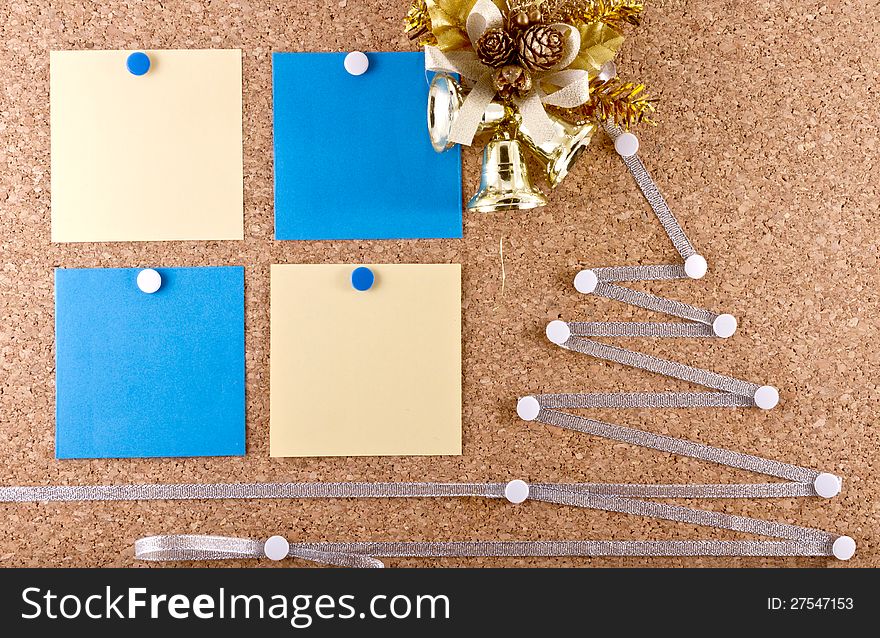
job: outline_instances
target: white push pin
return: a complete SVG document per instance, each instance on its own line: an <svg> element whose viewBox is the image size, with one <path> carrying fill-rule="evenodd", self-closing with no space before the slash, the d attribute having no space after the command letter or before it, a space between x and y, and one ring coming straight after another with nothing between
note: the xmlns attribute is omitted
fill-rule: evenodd
<svg viewBox="0 0 880 638"><path fill-rule="evenodd" d="M355 76L359 76L365 73L369 67L369 60L365 53L358 51L354 51L347 54L344 60L344 67L347 72Z"/></svg>
<svg viewBox="0 0 880 638"><path fill-rule="evenodd" d="M730 338L736 331L738 326L736 318L730 314L721 314L713 321L712 328L715 335L720 338Z"/></svg>
<svg viewBox="0 0 880 638"><path fill-rule="evenodd" d="M774 408L779 402L779 394L777 389L772 386L767 385L761 387L756 390L754 397L755 404L760 408L766 410Z"/></svg>
<svg viewBox="0 0 880 638"><path fill-rule="evenodd" d="M814 481L814 489L819 496L825 498L832 498L838 495L841 490L841 482L840 478L833 474L825 472L818 475Z"/></svg>
<svg viewBox="0 0 880 638"><path fill-rule="evenodd" d="M142 269L137 276L137 285L140 290L145 293L150 294L157 292L161 286L162 282L161 276L155 269Z"/></svg>
<svg viewBox="0 0 880 638"><path fill-rule="evenodd" d="M538 400L532 396L526 396L521 398L520 398L517 404L517 413L520 418L525 421L532 421L536 419L541 409Z"/></svg>
<svg viewBox="0 0 880 638"><path fill-rule="evenodd" d="M547 325L546 334L549 340L555 344L562 345L570 338L571 333L567 323L560 320L554 320Z"/></svg>
<svg viewBox="0 0 880 638"><path fill-rule="evenodd" d="M625 158L631 157L637 154L639 147L639 140L635 135L629 132L624 132L615 139L614 146L617 153L621 156Z"/></svg>
<svg viewBox="0 0 880 638"><path fill-rule="evenodd" d="M276 561L282 560L288 556L290 548L289 542L282 536L275 535L267 539L264 544L264 555L271 560Z"/></svg>
<svg viewBox="0 0 880 638"><path fill-rule="evenodd" d="M846 561L854 556L856 548L856 543L851 537L845 536L841 536L834 541L832 547L832 552L835 558Z"/></svg>
<svg viewBox="0 0 880 638"><path fill-rule="evenodd" d="M617 76L617 72L615 63L613 61L609 61L602 66L598 77L602 81L606 81L613 78Z"/></svg>
<svg viewBox="0 0 880 638"><path fill-rule="evenodd" d="M694 254L687 258L684 266L686 275L692 279L701 279L708 272L708 265L705 258L698 254Z"/></svg>
<svg viewBox="0 0 880 638"><path fill-rule="evenodd" d="M509 482L505 487L504 494L506 499L513 504L519 504L525 501L529 495L529 485L521 480L517 479Z"/></svg>
<svg viewBox="0 0 880 638"><path fill-rule="evenodd" d="M589 269L579 271L574 280L574 285L577 291L583 294L590 294L594 292L599 282L597 276L593 270Z"/></svg>

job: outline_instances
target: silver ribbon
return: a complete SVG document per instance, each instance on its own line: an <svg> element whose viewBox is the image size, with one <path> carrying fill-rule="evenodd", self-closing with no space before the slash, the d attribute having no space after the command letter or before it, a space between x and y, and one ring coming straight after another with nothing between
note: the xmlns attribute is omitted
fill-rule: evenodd
<svg viewBox="0 0 880 638"><path fill-rule="evenodd" d="M746 557L763 556L788 557L805 556L822 557L832 555L831 543L824 539L797 541L721 541L703 540L681 541L525 541L363 542L291 543L288 557L333 566L368 568L381 568L386 565L376 557L396 558L479 557L612 557L635 556L658 557L710 557L733 556ZM135 542L135 558L146 561L207 561L233 559L264 559L263 543L248 539L214 536L162 535L142 538Z"/></svg>
<svg viewBox="0 0 880 638"><path fill-rule="evenodd" d="M659 498L768 498L816 495L812 485L805 480L818 474L811 470L607 424L591 430L576 417L541 408L540 421L649 447L797 480L802 482L728 485L561 484L536 483L528 486L528 499L553 504L651 517L767 536L789 542L746 541L626 542L598 541L589 542L449 543L299 543L292 545L289 556L331 565L355 567L382 566L372 555L386 556L619 555L710 555L830 555L837 536L819 530L647 500ZM155 500L164 499L349 498L477 497L505 499L507 483L253 483L249 484L186 484L168 485L0 487L0 502ZM255 540L173 535L144 538L136 543L136 554L146 560L197 560L261 557L263 548Z"/></svg>
<svg viewBox="0 0 880 638"><path fill-rule="evenodd" d="M820 530L647 500L661 498L707 499L712 498L766 498L816 496L812 480L820 474L814 470L629 428L620 427L549 409L548 405L583 406L577 395L545 395L537 421L657 450L666 451L790 480L786 483L711 485L687 484L650 485L585 483L575 484L536 483L528 486L528 499L558 505L638 515L772 537L781 541L631 541L300 543L291 544L288 556L324 564L351 567L381 567L378 557L422 556L832 556L835 543L840 537ZM479 497L505 499L507 483L253 483L249 484L185 484L169 485L0 487L1 502L186 499ZM258 558L264 554L261 543L252 540L211 536L169 535L141 539L135 544L136 556L145 560L214 560L236 558Z"/></svg>
<svg viewBox="0 0 880 638"><path fill-rule="evenodd" d="M441 498L472 497L504 499L507 483L353 483L238 483L216 484L161 484L0 487L0 502L11 503L77 502L93 501L214 500L300 499L321 498ZM794 491L779 492L781 484L776 483L715 486L704 486L685 484L653 484L649 485L590 483L556 484L539 483L530 485L530 490L545 491L612 496L654 498L740 498L749 497L772 498L783 496L816 496L812 486ZM628 439L622 434L609 431L607 436L596 431L589 433L642 446L637 435L644 435L648 443L658 436L632 429L634 435ZM675 449L648 444L644 447L688 455L685 447ZM816 471L800 468L804 475L818 475ZM550 419L553 412L544 410L542 418ZM546 423L566 427L560 423Z"/></svg>
<svg viewBox="0 0 880 638"><path fill-rule="evenodd" d="M605 360L648 371L722 391L736 394L752 399L761 386L754 383L673 361L578 337L572 335L561 347Z"/></svg>
<svg viewBox="0 0 880 638"><path fill-rule="evenodd" d="M638 155L633 155L622 159L663 227L667 235L683 260L686 260L697 253L650 175ZM623 132L615 123L606 121L603 125L604 129L612 140L616 140ZM638 272L642 269L651 269L651 266L644 267L630 267L634 272ZM630 281L642 280L642 277L632 277ZM676 278L682 278L686 277L682 268L681 274L684 276Z"/></svg>
<svg viewBox="0 0 880 638"><path fill-rule="evenodd" d="M616 285L621 282L687 279L688 275L681 264L600 267L591 269L597 280L593 295L686 320L682 322L565 322L570 332L569 339L557 345L569 350L693 383L719 391L715 393L677 393L674 407L743 407L755 405L754 396L760 385L703 369L595 341L589 337L717 338L712 326L720 314L685 303ZM684 260L698 254L672 212L638 155L631 155L623 160L675 248ZM668 399L668 394L638 393L638 402L626 407L651 407ZM624 398L616 399L612 393L603 399L607 404L623 405L631 403L636 395L624 393ZM604 127L608 135L615 141L623 132L616 124L605 122Z"/></svg>
<svg viewBox="0 0 880 638"><path fill-rule="evenodd" d="M782 539L774 541L571 541L308 543L290 543L288 557L330 565L350 567L383 567L377 557L553 556L832 556L838 536L820 530L736 515L644 500L652 498L724 498L806 496L814 494L809 483L789 482L758 485L533 484L528 487L528 499L573 507L630 514L748 533ZM188 561L259 558L265 555L262 543L254 540L214 536L165 535L142 538L135 543L135 558L153 561ZM506 484L418 484L396 483L374 484L287 484L286 493L333 497L467 496L504 497ZM679 441L679 453L720 462L775 475L810 476L816 473L806 469L699 445ZM654 443L655 435L641 432L642 445L663 450L671 446ZM543 422L554 423L545 409ZM635 441L639 439L622 435L617 440ZM234 486L227 486L229 494L238 494Z"/></svg>

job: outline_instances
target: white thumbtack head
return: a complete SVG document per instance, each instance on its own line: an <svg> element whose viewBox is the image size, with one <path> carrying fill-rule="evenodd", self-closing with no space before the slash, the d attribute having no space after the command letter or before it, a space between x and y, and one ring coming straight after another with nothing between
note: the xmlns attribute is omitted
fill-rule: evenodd
<svg viewBox="0 0 880 638"><path fill-rule="evenodd" d="M529 485L523 481L518 479L509 482L505 487L504 494L506 499L513 504L519 504L525 501L529 495Z"/></svg>
<svg viewBox="0 0 880 638"><path fill-rule="evenodd" d="M598 78L603 81L606 81L617 76L617 72L615 63L613 61L609 61L602 66Z"/></svg>
<svg viewBox="0 0 880 638"><path fill-rule="evenodd" d="M577 291L584 294L590 294L594 292L598 284L598 278L594 271L589 269L586 269L579 272L574 279L574 285Z"/></svg>
<svg viewBox="0 0 880 638"><path fill-rule="evenodd" d="M618 136L615 141L614 144L615 149L620 156L627 158L637 154L639 147L639 140L633 133L625 132Z"/></svg>
<svg viewBox="0 0 880 638"><path fill-rule="evenodd" d="M729 338L736 332L738 324L736 319L733 315L727 314L721 314L713 321L712 328L715 335L720 338Z"/></svg>
<svg viewBox="0 0 880 638"><path fill-rule="evenodd" d="M835 558L846 561L850 559L855 554L856 546L855 540L847 536L841 536L834 541L832 547L832 552Z"/></svg>
<svg viewBox="0 0 880 638"><path fill-rule="evenodd" d="M536 419L540 411L540 405L537 399L532 396L527 396L520 398L517 404L517 413L520 418L525 421L532 421Z"/></svg>
<svg viewBox="0 0 880 638"><path fill-rule="evenodd" d="M692 279L701 279L708 272L708 264L704 257L695 253L686 259L684 267L687 276Z"/></svg>
<svg viewBox="0 0 880 638"><path fill-rule="evenodd" d="M347 54L344 60L344 66L346 71L352 75L359 76L365 73L369 67L369 61L367 57L363 52L358 51L354 51Z"/></svg>
<svg viewBox="0 0 880 638"><path fill-rule="evenodd" d="M145 293L150 294L157 292L161 286L162 281L161 276L155 269L142 269L137 276L137 285L140 290Z"/></svg>
<svg viewBox="0 0 880 638"><path fill-rule="evenodd" d="M779 394L777 389L772 386L762 386L755 392L754 399L756 406L765 410L773 409L779 402Z"/></svg>
<svg viewBox="0 0 880 638"><path fill-rule="evenodd" d="M814 488L819 496L825 498L832 498L840 493L841 489L841 482L840 478L833 474L829 473L821 473L814 479Z"/></svg>
<svg viewBox="0 0 880 638"><path fill-rule="evenodd" d="M264 555L271 560L276 561L282 560L288 556L290 548L289 542L282 536L275 535L267 539L264 544Z"/></svg>
<svg viewBox="0 0 880 638"><path fill-rule="evenodd" d="M568 340L571 335L571 333L567 323L560 320L554 320L547 325L546 334L549 340L555 344L562 345Z"/></svg>

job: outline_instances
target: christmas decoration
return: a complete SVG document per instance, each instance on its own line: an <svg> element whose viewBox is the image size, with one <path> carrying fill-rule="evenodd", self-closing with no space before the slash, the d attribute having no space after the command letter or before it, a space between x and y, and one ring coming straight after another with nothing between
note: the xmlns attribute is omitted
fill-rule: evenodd
<svg viewBox="0 0 880 638"><path fill-rule="evenodd" d="M546 204L546 199L532 184L522 155L527 154L542 165L548 183L552 189L563 180L589 141L597 123L609 123L626 129L641 123L649 123L656 105L645 93L645 86L617 78L613 60L623 41L622 27L638 24L644 4L639 0L414 0L405 20L405 31L410 39L425 47L426 69L439 74L443 80L432 82L429 104L429 132L435 149L442 151L456 144L486 143L480 191L469 201L468 209L488 212L534 208ZM493 189L487 205L487 185Z"/></svg>

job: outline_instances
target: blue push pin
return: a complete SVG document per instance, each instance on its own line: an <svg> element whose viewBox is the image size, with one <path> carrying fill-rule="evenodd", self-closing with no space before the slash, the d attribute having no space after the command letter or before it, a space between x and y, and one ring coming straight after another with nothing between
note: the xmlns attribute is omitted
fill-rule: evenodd
<svg viewBox="0 0 880 638"><path fill-rule="evenodd" d="M351 278L352 286L359 291L365 291L370 289L374 282L374 274L368 267L359 267L352 271Z"/></svg>
<svg viewBox="0 0 880 638"><path fill-rule="evenodd" d="M146 53L140 52L134 52L128 56L126 63L127 68L132 75L141 76L148 72L151 64L150 59Z"/></svg>

